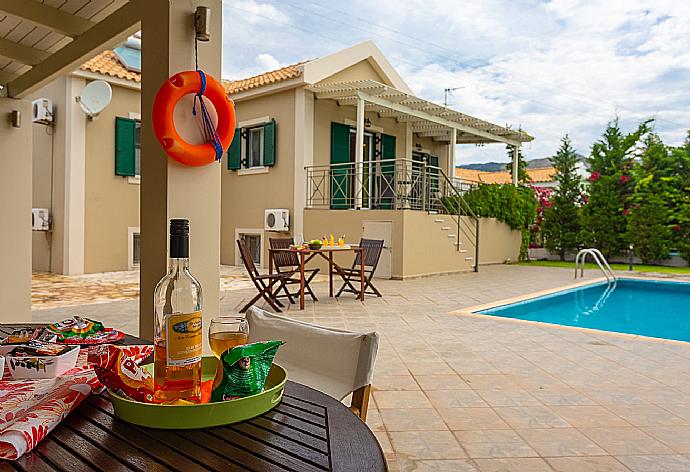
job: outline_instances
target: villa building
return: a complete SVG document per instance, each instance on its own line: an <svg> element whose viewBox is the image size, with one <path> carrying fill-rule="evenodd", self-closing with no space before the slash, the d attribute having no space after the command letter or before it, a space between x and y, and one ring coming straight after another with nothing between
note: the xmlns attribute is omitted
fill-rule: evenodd
<svg viewBox="0 0 690 472"><path fill-rule="evenodd" d="M246 239L258 264L267 268L270 237L318 238L331 233L356 243L362 235L386 240L378 276L398 278L471 270L478 261L483 265L517 259L521 234L492 219L476 219L467 211L450 216L446 202L461 199L454 180L456 144L505 144L517 147L532 139L527 133L484 121L415 96L408 85L371 41L332 54L249 78L223 83L236 106L237 126L233 143L221 162L221 264L239 264L235 239ZM32 94L32 98L51 98L54 109L54 125L33 124L34 208L48 208L52 218L51 231L33 231L33 269L71 274L134 269L139 261L140 111L140 42L130 39L126 44L100 54L69 75L60 78ZM106 80L112 87L112 102L97 117L88 118L76 103L83 87L92 80Z"/></svg>

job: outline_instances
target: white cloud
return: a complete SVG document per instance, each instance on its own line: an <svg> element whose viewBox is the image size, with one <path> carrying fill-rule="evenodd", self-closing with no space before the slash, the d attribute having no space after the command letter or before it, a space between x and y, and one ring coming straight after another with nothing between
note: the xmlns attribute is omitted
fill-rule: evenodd
<svg viewBox="0 0 690 472"><path fill-rule="evenodd" d="M279 62L275 57L270 54L266 53L262 53L257 56L257 62L261 68L265 71L269 71L279 69L281 66Z"/></svg>
<svg viewBox="0 0 690 472"><path fill-rule="evenodd" d="M284 22L288 20L288 16L269 3L260 3L255 0L227 0L223 2L232 5L245 12L237 16L233 23L242 22L244 21L254 25L270 23L275 21Z"/></svg>
<svg viewBox="0 0 690 472"><path fill-rule="evenodd" d="M444 87L465 87L454 92L449 102L453 108L501 124L520 125L537 139L525 147L528 157L545 157L556 151L561 136L568 132L578 150L586 154L609 120L618 114L622 125L629 128L649 116L657 117L656 129L669 144L680 144L690 126L690 1L648 0L617 2L606 0L553 0L539 4L508 0L491 0L461 3L454 0L354 0L332 3L325 0L284 0L260 4L252 0L238 0L227 3L224 72L237 78L243 72L265 65L263 70L309 58L321 56L366 39L373 39L418 95L442 103ZM505 160L503 145L463 147L458 154L464 162L475 160ZM250 12L266 23L242 25L239 18Z"/></svg>

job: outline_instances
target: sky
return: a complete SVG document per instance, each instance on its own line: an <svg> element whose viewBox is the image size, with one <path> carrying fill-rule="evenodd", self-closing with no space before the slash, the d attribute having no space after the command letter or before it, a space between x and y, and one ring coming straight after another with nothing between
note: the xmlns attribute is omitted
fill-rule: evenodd
<svg viewBox="0 0 690 472"><path fill-rule="evenodd" d="M678 145L684 140L690 127L690 0L559 0L543 1L505 0L339 0L223 0L223 79L237 79L329 54L369 39L378 46L417 96L443 104L445 88L457 88L448 97L448 107L492 122L524 129L536 139L523 147L527 159L553 156L567 132L578 152L587 155L609 120L618 117L623 130L630 130L646 118L655 118L655 129L667 144ZM457 163L507 161L505 146L499 144L458 146Z"/></svg>

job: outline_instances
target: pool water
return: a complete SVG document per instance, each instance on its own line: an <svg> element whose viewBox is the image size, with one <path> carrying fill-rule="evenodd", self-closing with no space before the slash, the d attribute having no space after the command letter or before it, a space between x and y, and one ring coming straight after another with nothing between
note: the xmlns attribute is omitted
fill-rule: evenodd
<svg viewBox="0 0 690 472"><path fill-rule="evenodd" d="M690 341L690 283L625 279L619 279L615 285L609 286L606 282L563 291L533 299L480 311L481 314L549 323L561 325L597 329L607 331L640 335L673 340Z"/></svg>

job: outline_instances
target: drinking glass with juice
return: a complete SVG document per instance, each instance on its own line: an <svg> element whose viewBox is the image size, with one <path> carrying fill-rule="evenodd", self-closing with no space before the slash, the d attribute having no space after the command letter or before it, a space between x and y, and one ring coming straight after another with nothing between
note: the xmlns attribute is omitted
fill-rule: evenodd
<svg viewBox="0 0 690 472"><path fill-rule="evenodd" d="M248 325L245 319L240 317L227 317L221 316L212 320L209 329L209 341L210 347L215 356L220 359L220 356L227 350L240 345L247 344L249 331Z"/></svg>

